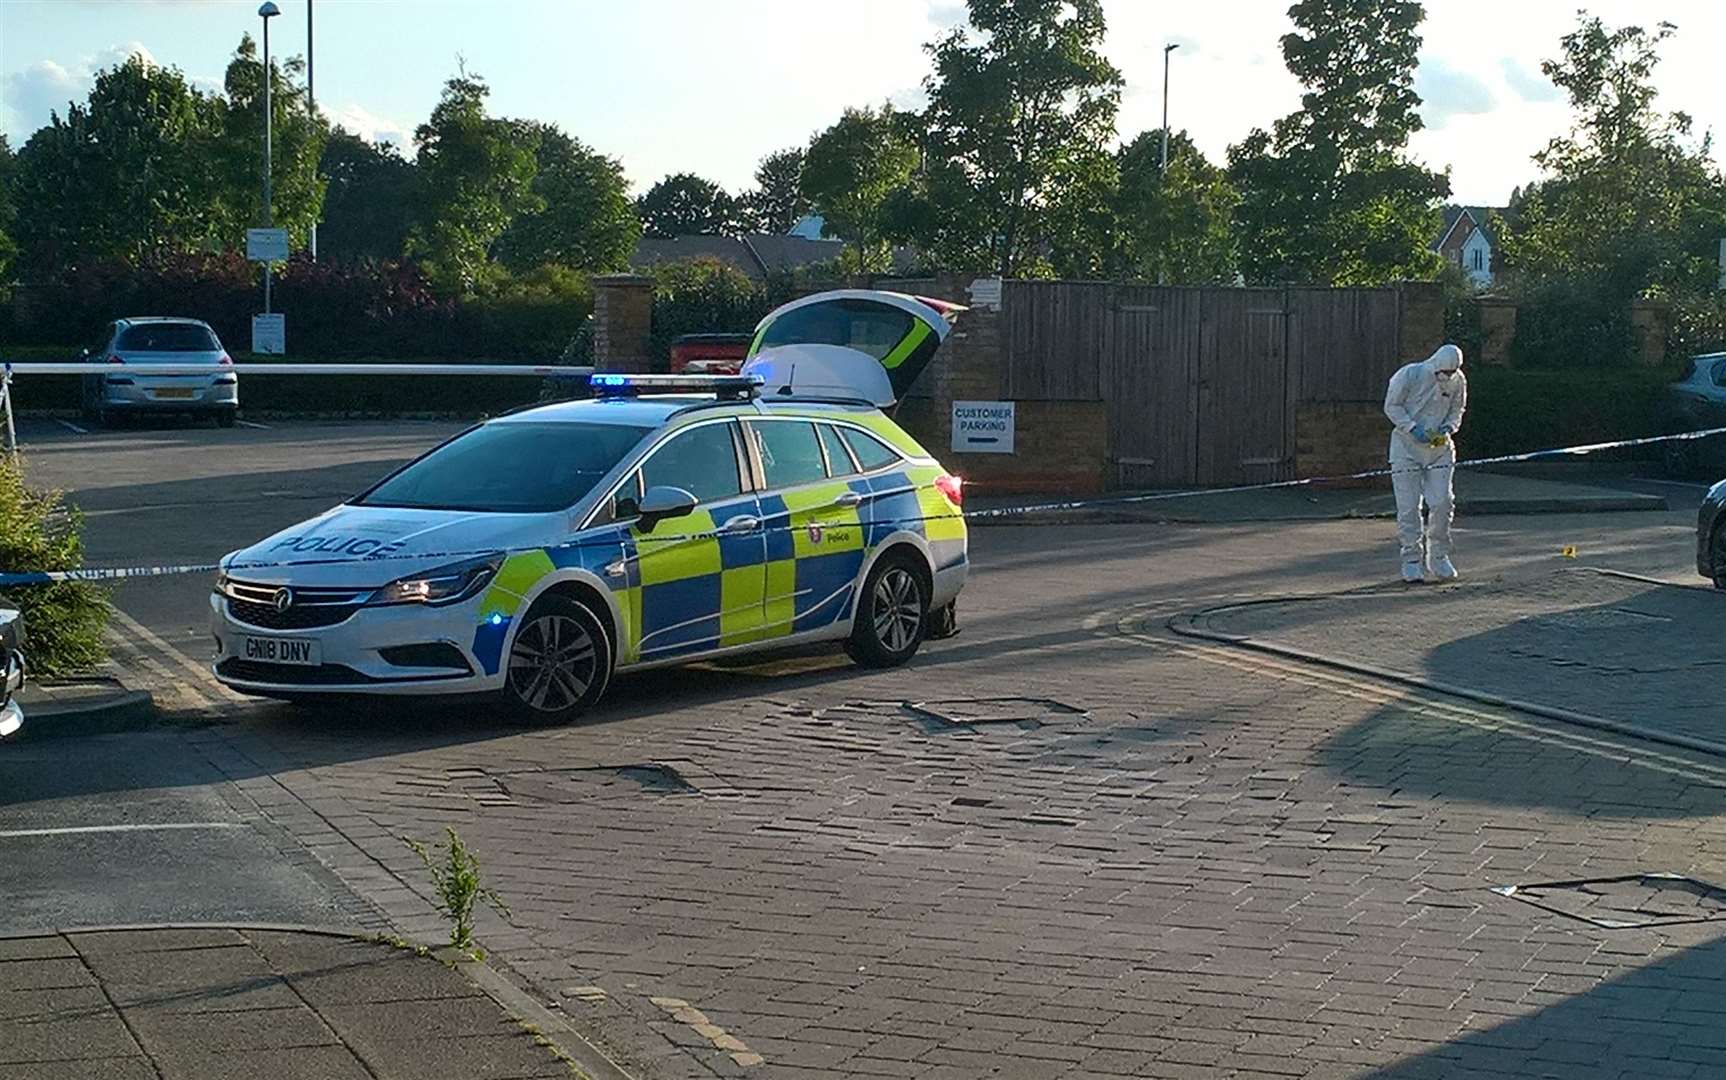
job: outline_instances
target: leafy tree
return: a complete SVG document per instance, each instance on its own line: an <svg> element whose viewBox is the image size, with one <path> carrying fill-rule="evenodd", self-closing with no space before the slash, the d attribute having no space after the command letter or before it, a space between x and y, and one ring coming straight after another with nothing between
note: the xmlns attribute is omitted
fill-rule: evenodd
<svg viewBox="0 0 1726 1080"><path fill-rule="evenodd" d="M419 198L417 169L390 144L375 144L337 127L326 143L319 169L327 183L318 237L320 258L344 258L394 259L401 256L411 222L412 209Z"/></svg>
<svg viewBox="0 0 1726 1080"><path fill-rule="evenodd" d="M647 236L670 237L681 235L729 235L739 231L739 212L735 200L716 183L690 173L671 174L655 184L638 201L636 210Z"/></svg>
<svg viewBox="0 0 1726 1080"><path fill-rule="evenodd" d="M880 269L889 257L886 238L889 231L884 212L888 197L910 184L919 153L890 108L881 110L847 109L837 123L813 138L802 171L802 193L824 217L824 234L847 240L846 251L857 271Z"/></svg>
<svg viewBox="0 0 1726 1080"><path fill-rule="evenodd" d="M435 283L447 291L469 293L483 286L490 276L492 248L518 213L539 211L544 201L532 191L537 169L533 132L523 125L487 116L485 103L490 91L483 79L463 73L447 81L441 98L427 123L415 130L422 197L407 242L408 253L423 259Z"/></svg>
<svg viewBox="0 0 1726 1080"><path fill-rule="evenodd" d="M626 269L642 230L629 196L621 162L596 152L551 124L532 124L530 137L536 142L537 171L532 189L542 208L516 216L498 243L500 259L512 269L518 271L549 263L602 272Z"/></svg>
<svg viewBox="0 0 1726 1080"><path fill-rule="evenodd" d="M896 199L895 216L901 228L914 223L934 230L925 234L936 262L954 269L990 270L1008 277L1040 268L1045 248L1077 239L1055 234L1081 220L1064 201L1090 199L1107 185L1111 143L1122 84L1121 75L1100 53L1105 27L1101 0L968 0L970 28L960 28L929 46L934 68L925 85L931 101L926 113L927 155L921 199Z"/></svg>
<svg viewBox="0 0 1726 1080"><path fill-rule="evenodd" d="M755 173L756 188L742 197L743 210L751 226L759 232L780 235L787 234L810 209L810 205L802 190L802 178L805 165L805 151L801 148L793 147L769 155L761 160Z"/></svg>
<svg viewBox="0 0 1726 1080"><path fill-rule="evenodd" d="M11 195L11 187L16 159L4 134L0 132L0 295L4 295L10 280L9 273L12 261L17 253L17 246L12 237L16 213L16 208Z"/></svg>
<svg viewBox="0 0 1726 1080"><path fill-rule="evenodd" d="M1120 179L1116 211L1119 223L1120 261L1127 272L1144 279L1173 284L1232 284L1236 279L1239 255L1232 219L1241 198L1221 169L1207 161L1184 130L1170 135L1167 172L1161 165L1162 134L1158 130L1145 132L1119 150L1118 158Z"/></svg>
<svg viewBox="0 0 1726 1080"><path fill-rule="evenodd" d="M312 111L303 81L305 62L296 56L280 64L271 58L271 176L273 225L287 228L292 246L299 249L308 243L310 230L320 217L327 184L318 167L330 132L326 121ZM230 248L242 246L246 229L263 225L261 182L262 172L264 68L252 37L244 34L227 69L224 82L226 101L215 103L222 125L218 151L223 188L216 225L219 246Z"/></svg>
<svg viewBox="0 0 1726 1080"><path fill-rule="evenodd" d="M1637 295L1681 296L1711 291L1716 282L1718 238L1726 234L1726 183L1711 159L1711 140L1692 138L1690 116L1656 112L1653 78L1659 47L1676 29L1663 22L1651 32L1635 25L1613 29L1584 13L1576 29L1562 39L1562 57L1542 63L1542 71L1567 93L1576 116L1572 131L1553 140L1534 158L1546 176L1517 194L1502 235L1508 267L1528 286L1561 279L1581 287L1591 303L1616 311Z"/></svg>
<svg viewBox="0 0 1726 1080"><path fill-rule="evenodd" d="M1248 281L1363 285L1436 275L1441 260L1429 249L1440 219L1437 203L1449 193L1448 178L1416 165L1405 156L1408 138L1422 127L1413 81L1424 9L1416 0L1300 0L1288 11L1297 29L1280 42L1288 68L1306 87L1301 110L1277 121L1272 132L1256 130L1230 150L1230 178L1240 192L1241 264Z"/></svg>
<svg viewBox="0 0 1726 1080"><path fill-rule="evenodd" d="M135 56L99 74L85 104L69 103L64 117L57 113L27 141L17 157L12 193L17 205L31 208L17 219L17 238L29 268L46 273L105 258L135 260L150 250L214 247L229 239L221 236L219 209L226 197L221 180L208 166L221 132L221 104L193 88L179 69L160 67Z"/></svg>

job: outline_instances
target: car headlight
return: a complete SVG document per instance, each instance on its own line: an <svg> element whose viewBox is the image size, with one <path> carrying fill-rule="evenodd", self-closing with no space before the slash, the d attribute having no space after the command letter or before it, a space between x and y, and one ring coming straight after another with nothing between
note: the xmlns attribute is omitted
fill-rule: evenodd
<svg viewBox="0 0 1726 1080"><path fill-rule="evenodd" d="M465 600L476 594L492 579L501 563L500 555L439 568L399 579L376 591L366 603L373 606L419 603L436 606Z"/></svg>

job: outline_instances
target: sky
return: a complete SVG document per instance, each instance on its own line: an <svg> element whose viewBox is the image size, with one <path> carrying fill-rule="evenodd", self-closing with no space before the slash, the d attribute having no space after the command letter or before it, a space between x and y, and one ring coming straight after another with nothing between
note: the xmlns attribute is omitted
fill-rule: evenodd
<svg viewBox="0 0 1726 1080"><path fill-rule="evenodd" d="M493 114L549 121L620 161L638 193L667 173L692 170L736 191L749 187L756 163L767 153L806 142L850 105L918 106L929 61L922 46L964 19L963 0L315 0L315 92L321 109L348 129L411 149L412 129L430 113L444 81L462 65L491 83ZM1694 0L1429 0L1417 81L1426 127L1410 144L1416 158L1450 173L1457 202L1502 206L1513 187L1539 175L1530 156L1569 125L1568 106L1540 72L1583 3L1611 24L1675 22L1657 77L1661 107L1691 113L1699 131L1726 129L1726 95L1717 91L1719 62L1709 46L1726 39L1726 2ZM1298 107L1300 88L1283 66L1278 40L1289 28L1286 0L1104 0L1109 27L1104 50L1126 79L1118 127L1124 138L1161 125L1163 44L1179 43L1170 60L1170 123L1219 163L1230 144ZM140 52L214 90L241 34L259 31L256 0L0 0L0 128L17 148L70 99L83 100L94 72ZM277 0L283 15L271 23L273 53L305 54L307 0Z"/></svg>

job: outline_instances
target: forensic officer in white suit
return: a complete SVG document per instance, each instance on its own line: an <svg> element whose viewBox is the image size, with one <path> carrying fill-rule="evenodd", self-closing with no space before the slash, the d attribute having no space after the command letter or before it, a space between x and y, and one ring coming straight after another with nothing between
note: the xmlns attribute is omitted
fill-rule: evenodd
<svg viewBox="0 0 1726 1080"><path fill-rule="evenodd" d="M1452 480L1456 458L1454 437L1459 430L1466 405L1467 383L1461 370L1464 355L1456 345L1444 344L1429 359L1404 366L1390 378L1383 411L1394 426L1388 453L1396 502L1402 579L1409 584L1424 581L1428 573L1440 580L1453 580L1459 575L1450 557L1453 510ZM1421 511L1424 503L1427 513L1424 523Z"/></svg>

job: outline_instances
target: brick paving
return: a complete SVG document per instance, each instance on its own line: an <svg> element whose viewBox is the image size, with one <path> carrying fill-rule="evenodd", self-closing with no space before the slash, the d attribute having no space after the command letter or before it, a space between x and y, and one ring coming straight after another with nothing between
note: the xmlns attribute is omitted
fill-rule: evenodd
<svg viewBox="0 0 1726 1080"><path fill-rule="evenodd" d="M898 673L870 674L818 660L747 671L686 671L631 679L589 724L549 732L508 729L484 714L419 710L313 713L246 705L192 738L249 797L408 933L436 934L422 867L398 838L459 828L513 915L483 918L479 934L492 956L643 1077L1146 1077L1709 1076L1726 1068L1720 927L1709 921L1610 931L1492 893L1491 887L1659 870L1726 882L1726 763L1171 637L1160 629L1168 614L1213 602L1243 574L1243 537L1083 562L1004 558L968 616L966 633ZM1306 574L1318 586L1347 570L1341 556ZM954 724L936 714L998 718Z"/></svg>

